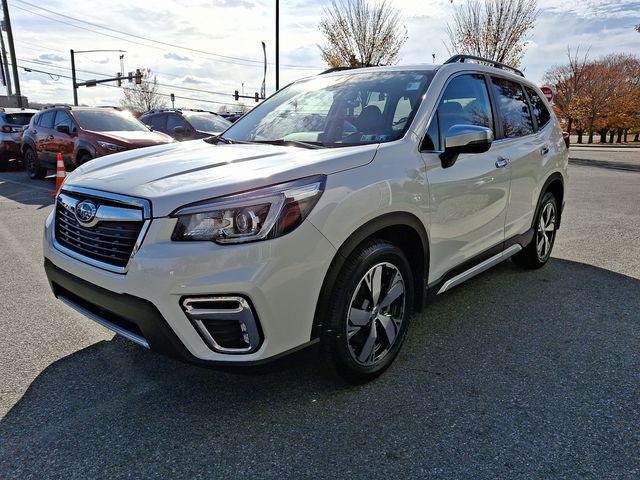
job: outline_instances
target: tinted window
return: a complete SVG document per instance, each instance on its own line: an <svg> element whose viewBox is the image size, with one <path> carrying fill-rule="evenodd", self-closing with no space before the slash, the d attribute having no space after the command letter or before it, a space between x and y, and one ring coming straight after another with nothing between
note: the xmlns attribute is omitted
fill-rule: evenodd
<svg viewBox="0 0 640 480"><path fill-rule="evenodd" d="M75 131L75 126L72 121L70 115L64 111L60 110L56 112L54 124L54 129L60 125L64 125L68 127L70 132Z"/></svg>
<svg viewBox="0 0 640 480"><path fill-rule="evenodd" d="M449 82L443 94L437 110L437 115L433 119L427 131L428 138L425 142L424 149L431 143L434 149L443 149L442 141L445 137L447 132L452 126L461 124L482 126L493 129L493 119L487 87L483 75L468 74L455 77ZM438 122L438 128L434 124Z"/></svg>
<svg viewBox="0 0 640 480"><path fill-rule="evenodd" d="M169 114L167 117L167 125L166 127L169 132L172 132L175 127L180 126L186 128L187 126L186 124L180 115L176 114Z"/></svg>
<svg viewBox="0 0 640 480"><path fill-rule="evenodd" d="M140 120L146 125L150 125L154 130L165 131L165 123L166 114L157 114L155 115L150 115L143 118Z"/></svg>
<svg viewBox="0 0 640 480"><path fill-rule="evenodd" d="M337 147L350 145L393 141L403 136L410 124L422 96L433 76L433 72L398 71L394 72L375 72L349 73L319 76L297 82L281 90L244 116L226 131L225 137L232 140L247 141L294 140L318 143ZM398 100L406 96L411 106L403 121L394 126L394 116Z"/></svg>
<svg viewBox="0 0 640 480"><path fill-rule="evenodd" d="M17 114L5 114L5 119L6 123L14 125L18 125L23 126L29 124L30 120L34 113L19 113Z"/></svg>
<svg viewBox="0 0 640 480"><path fill-rule="evenodd" d="M502 119L502 125L504 136L508 138L523 136L533 133L533 124L528 105L521 85L512 81L500 78L492 78L495 93Z"/></svg>
<svg viewBox="0 0 640 480"><path fill-rule="evenodd" d="M46 128L53 128L54 117L56 112L54 111L49 111L42 113L38 122L38 125L43 127Z"/></svg>
<svg viewBox="0 0 640 480"><path fill-rule="evenodd" d="M532 106L533 114L536 119L538 126L538 128L542 128L550 119L550 115L549 111L540 96L536 92L536 91L530 88L525 86L528 95Z"/></svg>
<svg viewBox="0 0 640 480"><path fill-rule="evenodd" d="M100 132L107 131L149 131L141 122L134 118L130 114L122 113L117 111L104 109L105 110L75 110L74 113L76 120L83 129Z"/></svg>
<svg viewBox="0 0 640 480"><path fill-rule="evenodd" d="M188 115L186 118L196 130L204 132L217 133L224 131L232 124L221 117L211 114L203 114L201 115Z"/></svg>

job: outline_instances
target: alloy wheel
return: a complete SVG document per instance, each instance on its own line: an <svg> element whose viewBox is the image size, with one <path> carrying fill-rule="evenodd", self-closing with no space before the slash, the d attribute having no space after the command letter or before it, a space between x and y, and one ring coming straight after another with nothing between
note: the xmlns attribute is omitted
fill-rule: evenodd
<svg viewBox="0 0 640 480"><path fill-rule="evenodd" d="M349 304L349 309L347 321L347 340L350 352L354 360L361 365L368 366L374 365L384 358L396 343L405 314L405 282L398 268L391 263L385 262L374 266L366 272L359 282Z"/></svg>
<svg viewBox="0 0 640 480"><path fill-rule="evenodd" d="M541 261L545 260L550 253L554 240L556 228L556 213L554 204L552 202L548 202L544 207L540 215L538 225L536 237L536 249L538 257Z"/></svg>

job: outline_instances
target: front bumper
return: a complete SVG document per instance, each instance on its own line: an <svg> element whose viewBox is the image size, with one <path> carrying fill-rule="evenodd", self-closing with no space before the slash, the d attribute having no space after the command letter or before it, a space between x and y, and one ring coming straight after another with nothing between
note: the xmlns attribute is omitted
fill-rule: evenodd
<svg viewBox="0 0 640 480"><path fill-rule="evenodd" d="M305 222L288 235L268 241L223 246L208 242L172 242L170 238L175 219L163 218L152 220L140 249L131 260L126 275L110 272L72 258L56 249L53 242L54 212L46 221L44 243L45 269L55 295L109 328L156 351L194 363L221 364L254 364L275 358L309 343L318 296L326 273L336 252L333 247L310 222ZM244 354L227 354L214 351L186 314L183 304L184 298L233 295L248 299L256 314L262 338L257 350Z"/></svg>

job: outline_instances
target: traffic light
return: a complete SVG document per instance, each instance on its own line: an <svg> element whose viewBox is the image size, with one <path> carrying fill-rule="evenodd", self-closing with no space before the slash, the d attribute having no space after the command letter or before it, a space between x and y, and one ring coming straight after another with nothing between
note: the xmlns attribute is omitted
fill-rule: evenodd
<svg viewBox="0 0 640 480"><path fill-rule="evenodd" d="M142 77L143 75L140 69L136 69L135 80L135 84L140 85L142 82Z"/></svg>
<svg viewBox="0 0 640 480"><path fill-rule="evenodd" d="M255 92L255 102L259 102L260 96L259 98L259 93L257 92Z"/></svg>
<svg viewBox="0 0 640 480"><path fill-rule="evenodd" d="M235 90L234 97L234 98L237 102L239 99L239 91L237 90Z"/></svg>
<svg viewBox="0 0 640 480"><path fill-rule="evenodd" d="M122 82L121 79L121 72L118 72L116 75L117 79L116 81L117 87L121 87Z"/></svg>
<svg viewBox="0 0 640 480"><path fill-rule="evenodd" d="M130 71L129 73L128 71L128 83L133 83L134 79L134 72Z"/></svg>

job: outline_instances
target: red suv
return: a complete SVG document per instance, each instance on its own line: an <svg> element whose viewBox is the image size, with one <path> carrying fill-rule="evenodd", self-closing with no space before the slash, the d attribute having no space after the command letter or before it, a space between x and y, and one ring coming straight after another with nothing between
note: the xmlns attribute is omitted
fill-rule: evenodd
<svg viewBox="0 0 640 480"><path fill-rule="evenodd" d="M55 168L57 154L62 153L66 169L70 171L82 164L94 158L125 150L174 142L173 138L163 133L150 131L145 125L128 113L116 108L55 106L44 109L35 115L24 132L22 142L22 151L27 171L31 179L43 178L47 174L47 170Z"/></svg>

